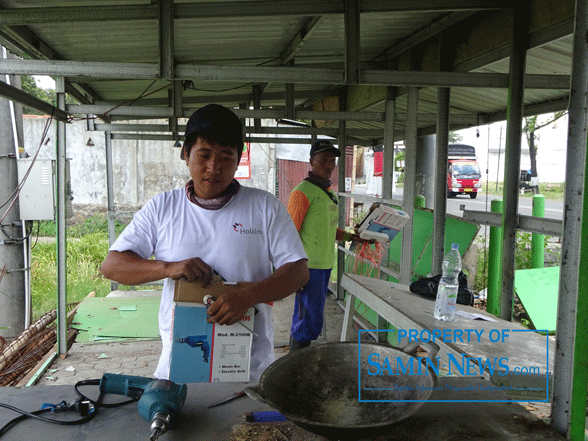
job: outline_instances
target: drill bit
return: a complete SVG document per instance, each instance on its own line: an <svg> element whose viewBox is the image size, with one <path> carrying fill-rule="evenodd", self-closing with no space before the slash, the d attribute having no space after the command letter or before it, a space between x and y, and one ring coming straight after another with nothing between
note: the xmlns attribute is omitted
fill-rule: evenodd
<svg viewBox="0 0 588 441"><path fill-rule="evenodd" d="M150 439L150 441L157 441L159 437L160 433L161 435L161 430L158 428L154 428L156 429L153 429Z"/></svg>

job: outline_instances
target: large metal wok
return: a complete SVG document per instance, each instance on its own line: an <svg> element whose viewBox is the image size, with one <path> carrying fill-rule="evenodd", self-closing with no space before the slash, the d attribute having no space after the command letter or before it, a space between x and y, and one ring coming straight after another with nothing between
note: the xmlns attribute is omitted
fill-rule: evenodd
<svg viewBox="0 0 588 441"><path fill-rule="evenodd" d="M355 342L340 342L314 345L294 352L277 360L264 371L257 386L245 389L251 398L271 405L294 423L309 431L330 439L355 440L386 434L393 426L416 412L437 385L437 378L433 370L424 360L413 357L418 346L414 344L401 350L387 345L372 343L361 343L361 347ZM433 361L439 346L429 344L429 358ZM393 375L388 375L388 370L381 369L387 356ZM359 399L359 371L361 367L361 403ZM388 400L388 402L362 402L364 400ZM357 357L361 351L361 360ZM412 370L406 370L412 364Z"/></svg>

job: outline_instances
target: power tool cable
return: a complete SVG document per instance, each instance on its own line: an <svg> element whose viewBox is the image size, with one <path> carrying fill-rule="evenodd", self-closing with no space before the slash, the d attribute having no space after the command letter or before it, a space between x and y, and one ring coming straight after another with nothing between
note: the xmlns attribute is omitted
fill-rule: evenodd
<svg viewBox="0 0 588 441"><path fill-rule="evenodd" d="M0 437L11 428L18 423L30 417L28 416L30 415L21 415L11 420L0 429ZM39 414L51 411L51 409L47 408L43 409L31 412L31 414L35 415L39 415Z"/></svg>
<svg viewBox="0 0 588 441"><path fill-rule="evenodd" d="M77 395L82 399L86 400L90 403L97 407L111 408L118 407L135 402L139 401L139 398L134 398L126 401L114 403L102 403L102 394L96 402L92 400L79 391L78 387L83 386L96 386L100 385L101 380L97 379L93 379L91 380L83 380L78 382L74 385L74 389Z"/></svg>
<svg viewBox="0 0 588 441"><path fill-rule="evenodd" d="M100 393L97 400L92 400L79 391L78 387L82 386L99 385L101 380L84 380L78 382L74 385L74 389L79 398L73 403L69 405L64 401L56 405L46 404L40 409L35 411L29 412L4 403L0 403L0 408L4 408L21 414L21 415L7 422L4 426L0 428L0 438L10 429L20 422L28 418L31 418L53 424L62 425L78 425L86 423L95 417L100 407L109 408L118 407L138 401L138 398L116 403L103 403L104 394ZM58 420L41 416L40 414L48 412L59 412L62 411L74 411L84 416L75 420ZM89 407L90 404L94 406L91 410Z"/></svg>
<svg viewBox="0 0 588 441"><path fill-rule="evenodd" d="M18 423L28 418L32 418L52 424L63 425L77 425L85 423L91 420L95 416L97 412L95 408L82 418L75 420L57 420L40 416L41 413L52 411L55 412L71 410L75 410L76 406L76 402L70 405L64 402L57 405L52 405L32 412L28 412L10 405L0 403L0 407L8 409L21 414L22 415L11 420L0 429L0 437L6 433L11 428Z"/></svg>

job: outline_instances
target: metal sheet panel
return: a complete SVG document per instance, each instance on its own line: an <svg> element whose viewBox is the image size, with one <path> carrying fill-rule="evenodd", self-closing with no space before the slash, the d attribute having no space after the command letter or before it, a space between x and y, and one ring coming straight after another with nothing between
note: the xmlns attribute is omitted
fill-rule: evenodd
<svg viewBox="0 0 588 441"><path fill-rule="evenodd" d="M252 15L248 13L247 2L235 1L235 8L229 9L225 0L221 6L227 13L225 17L212 14L197 18L186 18L191 8L204 7L213 12L215 2L180 1L174 4L181 13L174 23L175 36L173 57L176 63L258 66L277 66L290 44L300 37L294 59L296 67L342 68L345 58L344 17L340 9L327 10L327 3L319 5L324 13L307 35L299 33L307 21L315 5L301 1L299 8L291 8L285 13ZM159 59L159 28L156 20L147 15L147 19L111 21L69 21L26 24L32 38L22 36L22 41L38 39L37 50L53 54L50 58L79 61L130 62L157 63ZM360 59L364 69L383 68L376 63L390 50L414 38L419 42L419 35L427 35L453 14L446 8L438 11L422 10L385 10L383 2L377 12L361 12ZM169 80L97 80L89 76L75 80L86 85L97 100L115 102L130 102L140 97L146 101L157 100L157 106L167 106ZM566 74L570 73L572 37L546 33L535 38L549 43L529 49L527 73L540 74ZM451 114L494 115L502 119L507 97L506 90L494 89L452 88ZM184 83L184 98L199 97L201 102L221 102L233 107L253 99L219 100L222 95L251 94L253 84L245 81L223 79L219 81L193 79L191 83ZM88 6L88 15L99 14L96 2L5 0L3 8L44 7L73 7ZM534 90L526 89L525 104L560 102L565 106L568 90ZM421 88L418 106L420 113L436 113L436 88ZM401 137L406 129L401 117L406 114L406 98L401 87L397 99L397 131ZM487 65L476 72L508 72L508 58ZM138 5L135 0L104 0L97 5L112 7ZM263 85L264 93L282 92L285 85L276 79ZM382 122L349 122L349 128L382 128ZM325 89L330 85L295 84L295 91ZM264 99L262 94L262 106L283 107L283 98ZM295 105L310 108L317 98L297 98ZM363 111L383 111L384 96L380 102L376 101ZM419 121L418 128L432 130L435 123ZM371 136L363 136L363 145L381 142ZM252 7L261 12L257 1L250 0ZM139 3L149 7L152 2L144 1ZM423 69L436 68L427 65Z"/></svg>
<svg viewBox="0 0 588 441"><path fill-rule="evenodd" d="M311 170L310 163L290 160L278 159L278 197L283 204L287 206L290 193L300 182L308 176L308 172ZM352 164L353 160L352 156L353 148L347 146L346 163L346 176L351 177ZM345 198L346 208L346 224L349 224L350 218L350 202L349 198ZM332 182L332 189L335 194L338 190L337 180L335 178ZM337 177L338 169L337 167L332 175Z"/></svg>

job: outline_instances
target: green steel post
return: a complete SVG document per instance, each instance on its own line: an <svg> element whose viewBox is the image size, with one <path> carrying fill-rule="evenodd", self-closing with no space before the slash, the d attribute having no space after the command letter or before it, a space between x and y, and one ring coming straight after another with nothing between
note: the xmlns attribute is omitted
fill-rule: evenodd
<svg viewBox="0 0 588 441"><path fill-rule="evenodd" d="M420 194L418 194L415 196L414 203L415 207L419 207L424 208L425 206L425 196Z"/></svg>
<svg viewBox="0 0 588 441"><path fill-rule="evenodd" d="M488 258L488 276L487 299L487 311L495 316L500 317L501 313L501 303L500 298L501 294L502 256L502 227L490 227L490 238ZM491 212L502 213L503 207L503 201L500 199L491 200Z"/></svg>
<svg viewBox="0 0 588 441"><path fill-rule="evenodd" d="M588 370L588 346L585 341L588 330L588 174L584 173L584 181L583 206L580 251L579 260L578 293L573 364L569 439L573 441L585 441L585 436ZM588 156L587 158L586 170L588 171Z"/></svg>
<svg viewBox="0 0 588 441"><path fill-rule="evenodd" d="M532 233L531 252L531 268L544 268L544 246L545 236L542 234ZM532 216L539 217L545 217L545 196L537 194L532 197Z"/></svg>

